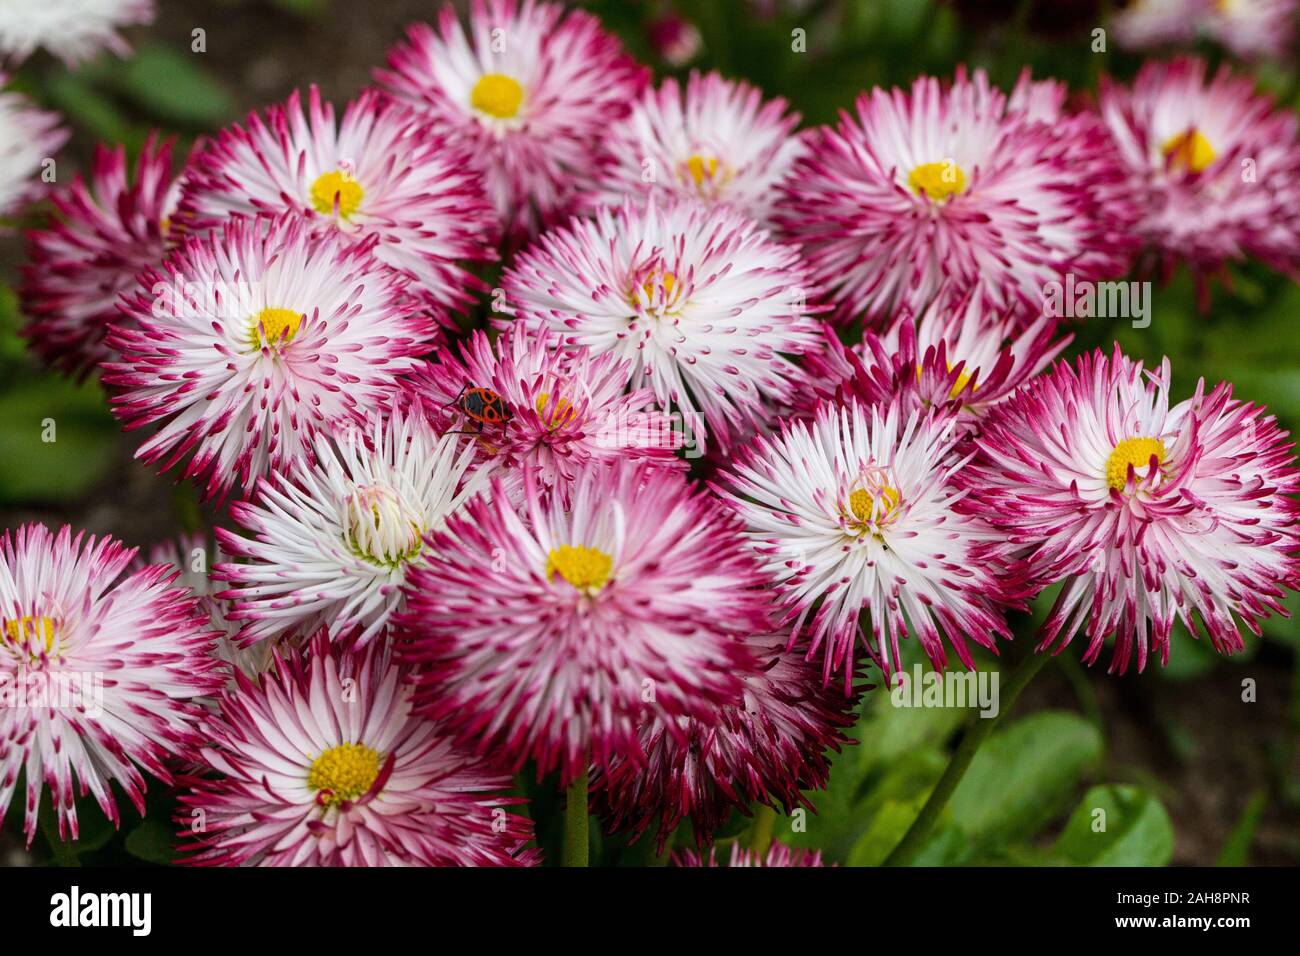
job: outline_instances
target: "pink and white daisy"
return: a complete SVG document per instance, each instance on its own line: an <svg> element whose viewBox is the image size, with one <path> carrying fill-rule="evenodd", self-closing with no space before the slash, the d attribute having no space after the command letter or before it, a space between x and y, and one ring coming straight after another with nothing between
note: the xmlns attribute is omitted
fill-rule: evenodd
<svg viewBox="0 0 1300 956"><path fill-rule="evenodd" d="M139 153L134 181L130 178L125 148L97 146L88 183L78 176L70 186L51 195L58 214L50 216L45 228L28 232L29 264L25 266L21 302L30 320L25 332L33 350L50 365L81 378L113 356L105 342L110 323L124 321L116 306L119 295L132 287L141 271L160 265L165 254L169 220L176 203L170 140L160 144L152 134Z"/></svg>
<svg viewBox="0 0 1300 956"><path fill-rule="evenodd" d="M607 774L592 786L612 830L628 830L634 840L657 820L659 849L683 819L689 819L697 839L706 843L737 807L747 813L749 802L779 803L788 814L801 805L812 810L812 804L802 791L824 789L829 778L829 752L850 741L844 730L855 723L856 698L824 685L818 668L801 655L786 652L788 635L753 635L745 638L759 667L744 675L743 697L706 721L678 718L681 737L668 732L662 720L652 720L641 728L641 744L647 758L644 765L620 759L612 763Z"/></svg>
<svg viewBox="0 0 1300 956"><path fill-rule="evenodd" d="M8 77L0 71L0 229L3 219L20 214L28 204L41 196L46 189L42 177L45 162L50 162L68 138L69 132L60 126L60 119L57 114L35 109L25 95L4 89Z"/></svg>
<svg viewBox="0 0 1300 956"><path fill-rule="evenodd" d="M631 377L628 362L608 353L592 356L586 348L563 350L544 334L531 333L520 325L498 338L494 348L485 332L477 332L462 346L459 360L449 349L413 379L414 391L429 417L443 427L474 432L489 474L502 476L516 500L522 488L522 468L533 466L544 485L567 488L585 467L626 457L650 459L675 468L685 464L674 455L682 440L670 417L655 406L653 393L645 387L627 393L626 386ZM456 404L469 388L488 388L500 398L508 419L501 424L484 426L464 416Z"/></svg>
<svg viewBox="0 0 1300 956"><path fill-rule="evenodd" d="M467 33L451 3L443 6L436 29L424 23L411 26L405 40L389 50L386 70L376 70L376 79L392 94L415 105L432 128L464 145L485 177L489 194L508 233L518 239L537 232L542 225L561 220L574 209L581 183L589 175L600 140L610 124L624 117L647 81L647 71L624 53L618 40L590 13L535 0L472 0Z"/></svg>
<svg viewBox="0 0 1300 956"><path fill-rule="evenodd" d="M653 197L646 201L626 200L618 210L601 209L592 220L575 220L567 227L549 232L518 257L502 279L510 311L528 328L553 334L567 348L587 347L594 355L609 353L631 365L633 390L648 384L662 406L674 405L697 437L725 451L736 437L767 422L771 403L789 404L808 379L792 358L822 346L814 286L796 249L775 241L752 221L729 207Z"/></svg>
<svg viewBox="0 0 1300 956"><path fill-rule="evenodd" d="M670 67L681 67L689 63L699 55L703 46L703 38L695 24L670 10L655 19L646 27L646 39L661 59Z"/></svg>
<svg viewBox="0 0 1300 956"><path fill-rule="evenodd" d="M346 107L340 124L335 121L334 108L311 87L306 113L296 90L283 106L271 106L263 115L250 114L246 128L233 124L196 155L185 179L177 220L190 232L217 228L230 215L291 211L305 217L317 229L360 241L375 239L374 256L413 280L412 290L438 306L462 307L472 301L471 291L486 287L459 263L494 259L494 218L479 176L465 151L431 129L412 110L373 91L366 91Z"/></svg>
<svg viewBox="0 0 1300 956"><path fill-rule="evenodd" d="M322 627L332 640L353 640L363 645L385 632L391 616L405 605L402 584L427 551L425 534L437 530L471 496L486 485L484 476L471 470L477 454L473 442L455 435L439 436L423 416L393 405L386 415L373 417L365 431L352 427L336 435L318 434L312 458L301 458L260 483L255 501L232 503L230 516L254 535L249 538L221 528L216 533L226 553L245 561L218 565L217 576L235 585L220 595L234 604L228 618L245 624L239 640L245 646L291 632L313 632Z"/></svg>
<svg viewBox="0 0 1300 956"><path fill-rule="evenodd" d="M959 417L959 433L969 435L989 408L1006 398L1020 385L1046 368L1072 339L1070 335L1055 339L1056 321L1042 314L1026 325L1011 313L992 314L981 307L978 296L971 291L957 301L940 294L917 320L904 312L884 333L866 329L862 343L848 349L829 333L826 352L809 358L808 368L813 384L806 409L812 412L818 400L851 395L868 405L898 400L904 412L944 406Z"/></svg>
<svg viewBox="0 0 1300 956"><path fill-rule="evenodd" d="M56 534L34 523L0 535L0 815L8 807L21 771L26 781L24 830L29 846L35 836L41 788L49 786L61 840L76 840L79 830L75 798L91 794L115 827L121 820L110 783L116 783L140 814L144 812L145 771L169 785L173 781L167 763L176 753L189 754L201 741L196 725L201 710L191 699L216 692L224 677L218 661L211 655L214 634L192 594L171 585L176 573L160 564L129 571L135 552L110 538L87 538L65 526Z"/></svg>
<svg viewBox="0 0 1300 956"><path fill-rule="evenodd" d="M1297 16L1300 12L1300 3L1295 0L1212 0L1200 25L1207 34L1238 57L1248 60L1265 59L1282 60L1294 51Z"/></svg>
<svg viewBox="0 0 1300 956"><path fill-rule="evenodd" d="M1292 111L1277 108L1267 96L1255 94L1253 79L1222 69L1209 79L1202 60L1183 58L1168 63L1150 62L1141 69L1131 89L1103 79L1100 97L1101 114L1108 125L1143 211L1135 231L1169 271L1182 260L1200 275L1217 270L1224 262L1254 257L1283 272L1300 270L1300 124Z"/></svg>
<svg viewBox="0 0 1300 956"><path fill-rule="evenodd" d="M1070 273L1085 281L1114 277L1126 272L1132 252L1126 229L1136 215L1110 140L1094 116L1061 112L1063 89L1057 84L1035 84L1025 75L1011 97L992 87L982 70L970 77L960 68L951 87L931 77L919 77L911 91L876 89L858 99L856 117L844 114L837 128L822 128L780 189L786 198L773 215L781 231L801 244L816 279L826 287L845 321L861 313L877 324L904 308L917 315L947 283L959 295L975 289L982 307L995 313L1015 308L1031 314L1039 309L1043 286Z"/></svg>
<svg viewBox="0 0 1300 956"><path fill-rule="evenodd" d="M153 0L6 0L0 7L0 62L18 63L30 56L38 47L46 49L70 67L74 67L106 49L119 56L129 55L130 48L118 31L125 27L152 23L155 13Z"/></svg>
<svg viewBox="0 0 1300 956"><path fill-rule="evenodd" d="M1042 632L1042 650L1059 639L1061 649L1082 629L1089 641L1083 660L1095 662L1107 638L1115 638L1111 672L1124 673L1135 651L1140 672L1153 652L1166 664L1175 616L1196 636L1203 626L1215 648L1226 654L1243 648L1238 621L1258 635L1260 619L1281 608L1284 591L1300 582L1296 519L1300 476L1286 434L1263 408L1231 398L1231 386L1223 382L1207 394L1203 379L1190 399L1170 405L1170 362L1148 372L1117 349L1109 358L1098 351L1037 378L991 412L978 439L979 457L960 475L973 507L985 513L1023 563L1036 586L1065 582Z"/></svg>
<svg viewBox="0 0 1300 956"><path fill-rule="evenodd" d="M1120 46L1135 50L1146 50L1165 45L1188 45L1195 41L1199 26L1213 0L1128 0L1111 18L1110 25Z"/></svg>
<svg viewBox="0 0 1300 956"><path fill-rule="evenodd" d="M211 746L201 749L203 764L217 775L192 778L180 793L182 811L177 815L191 866L525 866L537 863L536 851L523 849L532 836L532 822L507 810L523 800L509 795L510 776L459 750L437 725L413 714L407 677L377 645L347 657L323 635L316 636L309 653L277 654L272 669L255 681L240 673L237 688L223 692L218 711L204 725Z"/></svg>
<svg viewBox="0 0 1300 956"><path fill-rule="evenodd" d="M131 428L156 426L136 456L165 470L187 458L182 477L206 478L207 495L226 492L234 483L249 492L256 478L311 452L313 434L332 420L360 420L363 410L382 402L437 338L437 326L406 293L407 280L375 259L369 243L348 243L335 232L314 233L308 220L290 214L274 220L234 217L216 234L186 241L158 270L147 270L122 305L131 324L113 327L107 346L121 353L121 362L105 364L104 382L117 388L115 413Z"/></svg>
<svg viewBox="0 0 1300 956"><path fill-rule="evenodd" d="M811 422L788 423L778 437L758 437L753 447L741 451L721 490L747 525L747 536L763 559L765 573L776 586L785 622L793 622L791 641L810 636L809 657L822 648L824 681L842 670L847 692L853 679L852 657L862 611L869 612L871 637L867 648L886 675L893 673L900 659L899 641L911 630L937 669L947 665L944 637L966 667L974 668L970 643L996 652L995 638L1011 638L999 605L1014 602L1014 577L998 575L988 559L998 537L985 522L957 508L965 494L951 484L966 462L956 454L955 422L941 410L904 417L897 403L869 408L854 400L845 405L822 404Z"/></svg>
<svg viewBox="0 0 1300 956"><path fill-rule="evenodd" d="M602 167L592 200L617 205L625 195L641 196L653 190L709 202L725 202L765 225L777 196L775 188L805 151L804 140L794 133L801 117L787 111L787 102L779 97L765 102L761 90L742 81L728 81L716 72L703 75L692 72L684 92L675 78L666 78L658 90L649 89L634 106L631 115L613 126L604 142Z"/></svg>
<svg viewBox="0 0 1300 956"><path fill-rule="evenodd" d="M159 564L178 572L177 585L189 589L197 596L199 608L207 614L216 633L214 652L218 658L231 666L231 672L238 670L251 676L266 671L270 665L275 644L267 640L245 649L236 640L241 625L229 617L231 606L216 594L220 587L212 573L215 566L226 560L226 556L204 536L195 534L182 534L178 538L154 545L149 552L149 564Z"/></svg>
<svg viewBox="0 0 1300 956"><path fill-rule="evenodd" d="M754 665L744 637L768 627L766 602L756 564L740 537L738 525L718 500L694 490L681 476L648 463L621 461L609 468L589 467L575 481L568 505L558 496L544 496L534 473L526 473L523 513L511 506L500 481L491 500L479 496L429 540L430 557L409 576L403 652L419 669L418 705L436 719L443 719L481 754L495 754L515 768L532 758L540 776L558 767L565 787L591 764L599 770L617 758L642 761L638 730L646 719L661 718L679 738L678 717L706 718L741 695L744 673Z"/></svg>
<svg viewBox="0 0 1300 956"><path fill-rule="evenodd" d="M732 844L728 867L825 867L821 851L795 849L774 840L765 854L761 855L736 843ZM702 853L687 849L673 853L673 864L680 867L718 867L723 865L718 862L716 847L710 848L706 858Z"/></svg>

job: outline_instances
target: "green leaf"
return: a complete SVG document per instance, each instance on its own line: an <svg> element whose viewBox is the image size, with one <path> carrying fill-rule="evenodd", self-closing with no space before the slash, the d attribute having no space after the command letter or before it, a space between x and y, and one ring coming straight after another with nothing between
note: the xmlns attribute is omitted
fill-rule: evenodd
<svg viewBox="0 0 1300 956"><path fill-rule="evenodd" d="M152 45L143 48L114 75L113 81L122 94L130 99L146 112L160 120L200 127L219 125L228 119L234 110L233 102L227 90L205 67L202 54L180 52L168 46Z"/></svg>
<svg viewBox="0 0 1300 956"><path fill-rule="evenodd" d="M1174 845L1174 834L1167 812L1156 797L1139 787L1122 785L1092 787L1071 816L1063 832L1054 845L1052 855L1056 860L1067 864L1093 866L1165 866L1171 858Z"/></svg>
<svg viewBox="0 0 1300 956"><path fill-rule="evenodd" d="M132 856L146 862L167 865L174 861L173 832L169 826L157 820L145 819L141 824L127 835L125 842L125 848Z"/></svg>
<svg viewBox="0 0 1300 956"><path fill-rule="evenodd" d="M1250 851L1256 831L1266 809L1268 800L1267 792L1261 789L1256 791L1248 802L1223 847L1216 861L1216 866L1227 867L1240 867L1248 864Z"/></svg>
<svg viewBox="0 0 1300 956"><path fill-rule="evenodd" d="M77 125L91 133L95 139L110 143L122 142L130 138L130 124L117 103L97 89L83 76L75 73L60 71L50 77L45 91L49 101Z"/></svg>
<svg viewBox="0 0 1300 956"><path fill-rule="evenodd" d="M1044 710L995 733L977 754L952 797L949 807L954 821L969 837L986 842L1030 837L1062 810L1086 771L1101 759L1104 741L1095 726L1075 714Z"/></svg>
<svg viewBox="0 0 1300 956"><path fill-rule="evenodd" d="M44 377L22 382L0 398L0 481L0 503L57 503L83 495L105 476L113 458L117 429L101 391L94 383L78 386L62 378Z"/></svg>

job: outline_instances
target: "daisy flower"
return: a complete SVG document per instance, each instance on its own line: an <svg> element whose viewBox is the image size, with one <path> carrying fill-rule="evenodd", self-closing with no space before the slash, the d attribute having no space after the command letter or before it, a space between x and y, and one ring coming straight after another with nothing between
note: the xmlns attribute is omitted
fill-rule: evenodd
<svg viewBox="0 0 1300 956"><path fill-rule="evenodd" d="M341 123L336 124L334 110L312 86L305 113L297 90L283 106L271 106L263 116L250 114L246 128L235 125L223 131L195 156L185 180L177 220L188 230L199 231L218 227L230 214L278 213L289 210L307 218L314 228L359 241L375 239L374 256L414 280L412 290L438 306L463 307L474 300L469 291L486 287L459 264L461 260L481 261L495 259L493 214L470 158L445 137L434 132L412 110L369 90L345 107Z"/></svg>
<svg viewBox="0 0 1300 956"><path fill-rule="evenodd" d="M136 290L123 299L129 323L112 328L107 346L121 354L121 362L105 364L104 382L117 388L115 413L130 427L157 426L135 456L166 470L188 456L182 477L206 478L207 495L226 492L236 482L247 492L255 479L310 452L312 434L333 419L361 419L361 410L382 401L436 339L437 327L406 293L406 280L373 257L370 244L347 243L335 232L314 234L307 220L288 214L276 220L233 218L215 235L190 239L157 270L143 272Z"/></svg>
<svg viewBox="0 0 1300 956"><path fill-rule="evenodd" d="M171 585L176 573L160 564L129 571L135 552L110 538L87 538L65 526L55 535L42 525L32 524L0 536L0 816L9 805L21 771L26 781L24 832L29 846L36 833L40 793L47 785L57 814L59 839L76 840L79 830L75 799L91 794L114 827L121 821L110 783L116 783L139 813L144 814L145 771L169 785L173 780L166 764L176 753L189 754L201 741L196 725L200 711L191 699L216 692L224 679L218 662L211 654L214 634L192 594Z"/></svg>
<svg viewBox="0 0 1300 956"><path fill-rule="evenodd" d="M825 867L821 851L795 849L774 840L765 855L761 856L751 850L732 843L729 861L726 865L732 867ZM674 865L681 867L719 867L716 848L710 848L706 858L702 853L687 849L672 854Z"/></svg>
<svg viewBox="0 0 1300 956"><path fill-rule="evenodd" d="M403 650L419 671L418 703L434 719L443 719L481 754L495 754L517 769L531 757L540 776L558 768L565 787L591 764L599 771L616 758L642 760L638 729L645 719L661 717L679 738L678 717L710 718L718 706L739 699L752 659L744 637L767 628L767 605L754 559L747 551L735 521L718 500L694 490L682 477L645 462L620 461L612 467L586 469L575 483L568 506L557 496L545 496L532 470L526 474L523 513L510 504L499 481L493 498L477 497L429 539L430 557L409 576Z"/></svg>
<svg viewBox="0 0 1300 956"><path fill-rule="evenodd" d="M869 409L852 400L846 405L822 404L811 422L788 423L776 438L758 437L753 446L740 452L720 491L734 503L777 594L786 622L793 622L791 641L810 635L809 657L823 649L823 680L843 670L846 692L852 687L852 654L862 610L870 613L871 654L888 677L900 659L899 641L911 630L937 669L947 664L944 636L966 668L974 668L970 642L996 653L995 638L1011 638L998 604L1013 603L1014 575L995 574L990 558L998 536L985 522L956 508L965 495L950 484L966 462L955 454L954 422L940 411L904 418L898 403Z"/></svg>
<svg viewBox="0 0 1300 956"><path fill-rule="evenodd" d="M905 313L883 332L865 330L863 342L849 349L829 332L826 352L809 357L808 366L813 388L805 395L804 408L811 413L819 400L851 395L868 405L899 400L904 411L944 406L960 417L959 433L969 435L989 408L1006 398L1021 384L1046 368L1074 336L1056 337L1056 322L1048 316L1039 316L1026 325L1011 313L991 314L981 306L978 295L971 292L956 300L940 294L917 320Z"/></svg>
<svg viewBox="0 0 1300 956"><path fill-rule="evenodd" d="M1191 398L1171 406L1169 361L1151 373L1116 350L1108 359L1100 350L1034 380L991 412L978 439L979 457L960 475L973 506L984 513L1020 557L1036 586L1065 582L1042 632L1042 650L1058 640L1063 649L1082 628L1089 642L1083 660L1095 662L1107 638L1115 638L1110 671L1124 673L1135 651L1140 672L1153 650L1165 664L1175 616L1196 636L1204 629L1217 651L1229 653L1243 648L1238 621L1258 635L1260 619L1281 610L1284 589L1297 587L1296 493L1300 479L1286 434L1263 408L1233 399L1227 382L1207 392L1202 379Z"/></svg>
<svg viewBox="0 0 1300 956"><path fill-rule="evenodd" d="M775 188L805 151L803 139L795 134L800 118L797 113L787 113L787 103L779 98L764 102L761 90L745 82L725 80L718 72L701 75L692 71L684 93L675 78L667 78L658 90L648 89L627 118L612 127L604 143L602 173L592 199L616 205L624 195L641 195L654 189L707 202L725 202L765 225L776 197Z"/></svg>
<svg viewBox="0 0 1300 956"><path fill-rule="evenodd" d="M312 632L323 627L332 640L352 639L363 645L384 632L390 617L404 605L401 587L426 550L425 534L438 529L486 481L470 471L476 455L473 443L456 435L438 436L422 415L408 413L395 402L386 415L373 417L364 435L354 426L335 436L318 434L313 458L301 458L259 485L256 501L232 503L230 514L252 537L218 528L217 535L226 553L246 562L219 564L216 575L235 586L220 595L234 604L230 620L246 622L240 640L244 646L293 631Z"/></svg>
<svg viewBox="0 0 1300 956"><path fill-rule="evenodd" d="M241 647L236 640L241 625L229 617L230 605L216 594L219 586L213 575L214 567L228 558L203 535L183 534L176 539L156 544L150 549L148 563L163 565L178 573L176 583L197 595L199 608L207 614L217 635L214 650L217 657L239 671L253 676L270 668L274 642L264 641L247 648Z"/></svg>
<svg viewBox="0 0 1300 956"><path fill-rule="evenodd" d="M522 490L522 468L532 465L544 485L568 487L591 463L610 462L622 457L647 458L676 468L686 464L674 455L682 440L670 417L656 407L650 389L625 390L631 375L627 362L607 353L594 356L584 347L571 351L559 349L546 337L517 326L498 339L494 348L485 332L477 332L462 346L459 360L449 349L413 378L413 391L432 420L447 428L473 432L491 474L501 475L514 493ZM469 389L487 388L500 399L506 420L486 425L467 417L459 407Z"/></svg>
<svg viewBox="0 0 1300 956"><path fill-rule="evenodd" d="M612 830L627 829L635 840L657 819L659 849L682 820L688 818L698 839L705 843L737 807L747 813L749 802L778 802L789 814L799 805L813 807L802 791L824 789L829 779L829 752L850 741L845 731L854 724L856 699L824 685L819 669L802 656L786 652L788 635L753 635L745 638L759 666L744 676L743 697L706 721L679 717L680 737L668 732L662 720L649 721L641 730L641 744L646 756L645 766L621 758L612 763L607 776L593 785Z"/></svg>
<svg viewBox="0 0 1300 956"><path fill-rule="evenodd" d="M27 204L40 197L45 190L40 177L43 167L66 142L69 132L59 126L60 118L55 114L33 108L28 99L21 94L4 90L7 76L0 71L0 228L3 219L21 213Z"/></svg>
<svg viewBox="0 0 1300 956"><path fill-rule="evenodd" d="M151 23L155 14L153 0L6 0L0 7L0 62L18 63L30 56L38 47L42 47L73 68L106 48L117 56L127 56L131 49L118 32L120 28Z"/></svg>
<svg viewBox="0 0 1300 956"><path fill-rule="evenodd" d="M589 176L600 140L611 123L623 118L646 83L648 72L624 53L617 38L603 30L596 16L535 0L473 0L467 33L451 3L443 6L437 28L417 23L387 55L388 69L375 71L378 82L397 97L415 104L430 127L464 145L483 175L501 222L516 240L536 232L543 224L560 220L574 209L580 185Z"/></svg>
<svg viewBox="0 0 1300 956"><path fill-rule="evenodd" d="M1150 62L1141 69L1131 89L1103 79L1099 106L1143 209L1136 231L1169 272L1178 261L1185 261L1200 276L1218 269L1226 261L1255 257L1280 270L1294 272L1300 265L1300 141L1296 116L1254 91L1254 80L1222 69L1209 79L1204 61L1186 58L1167 63Z"/></svg>
<svg viewBox="0 0 1300 956"><path fill-rule="evenodd" d="M910 93L877 89L858 98L856 117L844 114L837 128L823 128L780 189L785 198L772 217L785 234L801 243L817 280L826 286L845 320L862 313L877 324L904 308L917 315L947 282L960 294L976 289L982 307L997 313L1015 307L1029 314L1040 310L1043 286L1071 274L1088 281L1124 274L1132 255L1126 229L1135 215L1113 147L1098 120L1086 114L1070 115L1050 106L1064 99L1060 84L1034 84L1026 74L1010 98L990 85L984 72L959 70L950 88L931 77L918 77Z"/></svg>
<svg viewBox="0 0 1300 956"><path fill-rule="evenodd" d="M141 150L132 183L124 147L96 147L89 183L78 176L70 186L51 195L58 214L50 216L45 228L28 232L28 257L21 294L23 312L31 318L24 332L33 350L52 366L81 378L113 356L105 343L109 325L123 320L116 305L119 295L131 288L140 272L160 264L165 254L169 219L176 203L171 141L160 143L152 133Z"/></svg>
<svg viewBox="0 0 1300 956"><path fill-rule="evenodd" d="M510 777L459 750L436 724L413 715L407 676L376 646L345 657L322 633L315 638L308 654L276 654L272 669L255 681L240 673L237 688L223 692L218 711L204 726L210 745L199 752L204 766L216 775L191 779L180 793L180 823L189 865L250 866L520 866L537 863L537 852L522 849L532 836L532 822L506 809L524 801L509 795Z"/></svg>
<svg viewBox="0 0 1300 956"><path fill-rule="evenodd" d="M703 44L702 34L694 24L669 10L651 22L646 29L646 39L659 57L670 67L682 67L697 57L701 51Z"/></svg>
<svg viewBox="0 0 1300 956"><path fill-rule="evenodd" d="M1297 0L1212 0L1201 24L1207 34L1238 57L1249 60L1264 59L1283 60L1293 50L1296 34L1296 21L1300 6Z"/></svg>
<svg viewBox="0 0 1300 956"><path fill-rule="evenodd" d="M1120 46L1135 50L1146 50L1165 45L1188 45L1195 41L1199 24L1213 0L1129 0L1112 16L1109 24Z"/></svg>
<svg viewBox="0 0 1300 956"><path fill-rule="evenodd" d="M788 404L808 380L792 357L822 346L821 325L814 317L815 288L796 250L775 241L752 221L729 207L653 197L646 201L625 200L619 210L603 209L591 220L574 220L568 227L548 233L517 258L502 280L510 310L529 328L554 334L563 345L612 355L631 364L633 390L648 385L662 406L675 405L702 445L706 439L725 451L736 437L767 422L772 403Z"/></svg>

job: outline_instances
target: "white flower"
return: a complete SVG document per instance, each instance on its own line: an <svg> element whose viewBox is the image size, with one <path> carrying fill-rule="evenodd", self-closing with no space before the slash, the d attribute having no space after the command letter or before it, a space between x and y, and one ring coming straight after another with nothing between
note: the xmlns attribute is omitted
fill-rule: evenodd
<svg viewBox="0 0 1300 956"><path fill-rule="evenodd" d="M249 559L248 563L223 563L216 574L236 586L221 595L235 602L229 618L246 622L241 639L245 644L294 630L309 632L324 625L334 640L355 637L362 645L383 632L391 615L403 606L401 587L412 564L420 559L426 533L440 529L449 515L486 484L486 474L470 473L476 453L474 441L455 435L438 436L426 419L395 406L386 418L373 418L369 436L349 428L336 437L318 436L316 443L317 464L298 461L292 470L259 485L256 501L233 504L230 515L256 536L252 540L218 528L218 536L227 554Z"/></svg>

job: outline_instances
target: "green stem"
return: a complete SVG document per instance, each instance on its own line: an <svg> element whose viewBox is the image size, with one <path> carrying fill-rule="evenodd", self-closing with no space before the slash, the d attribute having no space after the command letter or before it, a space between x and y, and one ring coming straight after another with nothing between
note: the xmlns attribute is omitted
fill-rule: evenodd
<svg viewBox="0 0 1300 956"><path fill-rule="evenodd" d="M909 864L931 835L932 830L981 746L1001 721L1011 710L1019 694L1052 655L1032 650L1029 655L1015 667L1000 695L998 716L993 718L981 718L977 716L967 728L953 756L916 819L898 844L883 862L883 866L901 866Z"/></svg>
<svg viewBox="0 0 1300 956"><path fill-rule="evenodd" d="M588 806L588 771L585 766L580 776L573 781L567 791L567 799L565 823L565 841L563 863L565 867L589 867Z"/></svg>
<svg viewBox="0 0 1300 956"><path fill-rule="evenodd" d="M776 812L774 808L766 804L762 804L756 809L750 831L748 843L748 847L756 857L761 858L765 857L773 840L773 834L776 818Z"/></svg>

